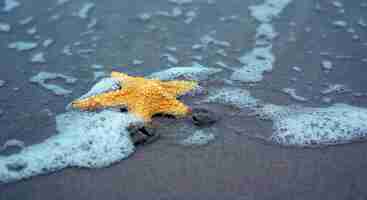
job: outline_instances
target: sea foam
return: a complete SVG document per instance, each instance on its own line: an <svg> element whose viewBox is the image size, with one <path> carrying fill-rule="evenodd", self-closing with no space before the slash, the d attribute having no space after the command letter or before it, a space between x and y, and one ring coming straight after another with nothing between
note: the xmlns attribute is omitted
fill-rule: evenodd
<svg viewBox="0 0 367 200"><path fill-rule="evenodd" d="M243 65L242 67L235 70L231 75L231 79L243 82L260 82L263 78L263 73L272 71L274 62L275 62L275 57L272 52L272 42L277 35L271 23L274 18L278 17L287 5L291 3L292 0L266 0L263 4L248 7L251 13L251 14L260 24L256 31L255 42L255 48L251 51L240 57L239 60Z"/></svg>
<svg viewBox="0 0 367 200"><path fill-rule="evenodd" d="M270 103L257 111L260 116L267 118L273 121L273 134L270 139L273 142L288 146L320 146L350 143L354 141L365 140L367 136L367 109L344 104L335 104L329 107L322 108L294 106L279 106L271 104Z"/></svg>
<svg viewBox="0 0 367 200"><path fill-rule="evenodd" d="M127 131L126 127L132 123L141 121L133 115L112 111L106 110L99 113L83 112L71 111L64 114L61 114L56 117L57 131L58 133L39 144L24 148L20 153L11 155L6 157L0 156L0 182L4 183L11 182L38 175L56 171L68 167L75 167L98 168L110 165L127 157L133 152L134 148Z"/></svg>

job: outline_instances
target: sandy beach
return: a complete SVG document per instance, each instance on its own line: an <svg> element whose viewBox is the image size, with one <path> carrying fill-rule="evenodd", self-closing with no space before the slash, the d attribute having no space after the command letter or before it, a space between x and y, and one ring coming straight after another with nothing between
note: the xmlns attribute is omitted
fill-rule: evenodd
<svg viewBox="0 0 367 200"><path fill-rule="evenodd" d="M238 1L214 1L194 0L188 4L162 0L156 1L138 0L94 2L93 7L84 13L80 11L87 1L80 0L58 4L54 2L30 2L20 1L20 6L9 12L0 12L1 19L11 25L11 32L0 32L0 50L3 58L0 62L0 80L5 80L5 85L0 87L0 129L0 145L11 139L23 141L26 146L37 144L56 134L55 117L64 112L67 104L87 91L101 77L95 72L108 73L112 70L122 71L132 75L143 76L175 66L187 66L194 60L207 67L221 68L223 72L203 83L210 88L219 88L231 81L232 87L250 90L252 96L266 103L280 105L298 104L307 107L327 107L335 103L340 103L367 108L366 74L367 26L362 19L367 21L367 1L292 1L270 23L278 34L270 41L275 59L271 72L265 72L262 80L253 84L229 79L234 70L242 65L238 58L254 49L256 31L260 23L254 19L249 10L249 6L261 4L264 0ZM196 104L204 97L184 97L183 101L193 107L204 107L214 112L221 119L209 128L215 129L215 139L208 144L199 146L186 146L177 143L184 125L194 126L189 119L177 120L158 117L152 121L158 125L157 131L162 137L152 144L140 146L129 157L106 168L94 169L69 168L19 181L0 185L0 200L41 200L45 199L94 200L150 199L154 200L221 199L243 200L310 199L358 200L367 199L365 187L367 183L367 142L359 142L316 148L288 147L258 139L271 136L273 122L261 120L251 115L250 110L240 110L230 105L211 103ZM68 84L62 77L47 81L71 90L71 94L59 96L37 84L30 83L29 79L42 71L47 71L75 77L76 83ZM17 51L8 47L9 43L20 40L36 40L39 46L35 50ZM37 52L45 52L46 62L31 62L30 58ZM324 89L340 83L348 89L329 92ZM48 47L42 47L42 41L50 37L56 42ZM199 39L208 34L216 39L207 44ZM306 101L284 92L284 88L294 89L297 95ZM22 26L19 21L31 15L34 20ZM37 27L37 33L29 34L26 30ZM65 46L70 46L72 56L65 53ZM194 49L195 44L204 45L198 50ZM103 65L102 69L94 65ZM0 156L7 156L3 151Z"/></svg>

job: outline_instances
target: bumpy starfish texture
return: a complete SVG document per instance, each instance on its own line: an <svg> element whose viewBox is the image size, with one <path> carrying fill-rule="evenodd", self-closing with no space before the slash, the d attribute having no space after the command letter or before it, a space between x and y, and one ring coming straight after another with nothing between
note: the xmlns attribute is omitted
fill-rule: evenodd
<svg viewBox="0 0 367 200"><path fill-rule="evenodd" d="M191 112L190 108L175 98L186 93L194 89L198 84L194 81L162 81L154 79L146 79L142 77L133 77L123 73L117 72L112 72L111 77L119 81L121 89L100 94L90 97L72 102L72 107L82 110L93 110L102 108L117 107L127 107L129 112L131 112L147 121L151 121L152 116L159 113L172 115L179 117L185 116Z"/></svg>

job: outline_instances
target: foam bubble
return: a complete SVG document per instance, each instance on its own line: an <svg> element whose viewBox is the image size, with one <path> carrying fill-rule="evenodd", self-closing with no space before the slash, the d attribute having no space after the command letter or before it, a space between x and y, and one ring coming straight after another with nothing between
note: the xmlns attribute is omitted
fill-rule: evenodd
<svg viewBox="0 0 367 200"><path fill-rule="evenodd" d="M199 81L204 80L208 80L209 76L213 75L222 71L221 69L209 68L204 67L198 63L194 63L192 66L180 67L176 67L170 68L166 70L154 73L147 77L150 78L164 80L171 80L176 79L180 77L184 77L186 79Z"/></svg>
<svg viewBox="0 0 367 200"><path fill-rule="evenodd" d="M13 10L21 5L21 3L15 0L5 0L4 3L3 11L5 12L9 12Z"/></svg>
<svg viewBox="0 0 367 200"><path fill-rule="evenodd" d="M106 167L127 157L133 152L134 148L126 128L129 124L139 122L141 120L129 114L106 110L99 113L81 112L69 112L61 114L56 117L57 128L58 134L49 138L42 143L27 147L17 154L5 157L0 156L0 182L5 183L20 180L26 178L59 170L68 167L78 167L95 168Z"/></svg>
<svg viewBox="0 0 367 200"><path fill-rule="evenodd" d="M165 58L166 58L168 62L169 63L173 65L177 65L179 62L179 60L171 54L167 53L165 54L164 54L160 57Z"/></svg>
<svg viewBox="0 0 367 200"><path fill-rule="evenodd" d="M71 0L57 0L57 5L62 5L70 1Z"/></svg>
<svg viewBox="0 0 367 200"><path fill-rule="evenodd" d="M344 28L348 26L348 23L346 21L340 20L336 20L338 21L333 21L332 24L336 27L340 28Z"/></svg>
<svg viewBox="0 0 367 200"><path fill-rule="evenodd" d="M31 77L30 82L35 83L36 83L47 89L51 91L56 95L67 95L73 92L70 90L65 89L62 87L54 84L48 83L47 82L47 81L61 78L62 79L67 83L70 84L74 83L78 80L76 78L72 77L57 73L43 72L41 72L35 76Z"/></svg>
<svg viewBox="0 0 367 200"><path fill-rule="evenodd" d="M44 54L43 52L39 52L33 55L32 56L30 60L31 63L45 63L46 61L45 56L44 58Z"/></svg>
<svg viewBox="0 0 367 200"><path fill-rule="evenodd" d="M200 41L203 47L207 48L209 44L211 44L222 47L229 47L232 45L227 41L223 41L215 39L212 35L216 33L215 32L211 32L211 33L204 35L200 38ZM193 48L195 51L196 47L195 49L193 45Z"/></svg>
<svg viewBox="0 0 367 200"><path fill-rule="evenodd" d="M291 3L292 0L265 0L263 4L252 6L249 7L251 14L254 18L263 23L270 22L276 17L280 15L283 10L287 5Z"/></svg>
<svg viewBox="0 0 367 200"><path fill-rule="evenodd" d="M37 28L34 26L30 28L25 31L30 35L33 35L37 33Z"/></svg>
<svg viewBox="0 0 367 200"><path fill-rule="evenodd" d="M332 93L340 94L344 93L351 92L351 89L346 86L347 85L339 84L329 84L327 88L323 89L321 92L321 94L325 95L334 94Z"/></svg>
<svg viewBox="0 0 367 200"><path fill-rule="evenodd" d="M19 22L17 22L21 25L25 25L28 24L33 21L34 18L32 16L28 16L30 17L27 17L23 19L19 20Z"/></svg>
<svg viewBox="0 0 367 200"><path fill-rule="evenodd" d="M282 92L289 95L292 99L302 102L308 101L308 99L297 94L295 89L293 88L284 88L283 87Z"/></svg>
<svg viewBox="0 0 367 200"><path fill-rule="evenodd" d="M53 39L49 38L45 40L44 40L42 44L42 46L46 48L53 44L55 41Z"/></svg>
<svg viewBox="0 0 367 200"><path fill-rule="evenodd" d="M6 23L0 22L0 32L9 32L11 30L11 26L10 25Z"/></svg>
<svg viewBox="0 0 367 200"><path fill-rule="evenodd" d="M189 24L193 22L193 21L197 16L198 15L196 11L194 10L189 10L191 11L187 11L185 15L186 19L185 18L184 23Z"/></svg>
<svg viewBox="0 0 367 200"><path fill-rule="evenodd" d="M237 107L241 109L246 108L252 108L256 107L259 103L259 101L255 98L251 96L250 92L244 89L234 88L221 88L223 89L218 89L211 91L210 92L208 97L202 102L218 103L230 105Z"/></svg>
<svg viewBox="0 0 367 200"><path fill-rule="evenodd" d="M193 132L195 133L180 141L179 143L186 146L199 145L205 145L209 143L215 139L215 135L207 130L197 130Z"/></svg>
<svg viewBox="0 0 367 200"><path fill-rule="evenodd" d="M132 61L133 66L134 65L140 65L144 64L144 61L143 60L135 59Z"/></svg>
<svg viewBox="0 0 367 200"><path fill-rule="evenodd" d="M79 99L83 99L103 93L112 91L120 89L119 81L115 79L111 78L103 78L92 87L86 94L82 95Z"/></svg>
<svg viewBox="0 0 367 200"><path fill-rule="evenodd" d="M168 0L169 2L174 3L179 5L188 4L192 3L192 0Z"/></svg>
<svg viewBox="0 0 367 200"><path fill-rule="evenodd" d="M84 4L79 11L78 10L77 16L83 19L89 18L88 17L88 15L91 10L95 7L95 4L90 2L86 2L88 3L84 3Z"/></svg>
<svg viewBox="0 0 367 200"><path fill-rule="evenodd" d="M235 70L231 76L231 80L236 80L244 82L257 82L262 80L263 78L263 73L267 71L269 72L272 71L273 65L274 61L275 63L275 58L271 51L273 47L270 46L266 47L259 47L254 49L249 53L239 58L239 61L245 65L241 68Z"/></svg>

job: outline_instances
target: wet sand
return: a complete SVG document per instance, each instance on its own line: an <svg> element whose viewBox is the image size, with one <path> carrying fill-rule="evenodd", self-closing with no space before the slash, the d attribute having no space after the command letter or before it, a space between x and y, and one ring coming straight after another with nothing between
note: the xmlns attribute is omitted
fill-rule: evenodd
<svg viewBox="0 0 367 200"><path fill-rule="evenodd" d="M110 167L101 169L67 169L54 173L0 186L0 199L38 199L81 199L168 199L233 199L237 200L268 199L308 199L367 199L365 187L367 183L367 143L356 143L315 149L289 148L263 142L246 135L270 135L271 123L263 123L250 117L244 117L242 122L225 118L215 125L218 130L217 139L206 146L198 147L185 147L175 144L171 136L175 134L174 130L163 132L161 139L150 145L139 147L137 151L128 158ZM279 91L283 88L291 86L304 96L312 98L304 105L315 106L327 106L319 100L320 90L325 83L345 83L356 92L367 92L365 75L367 71L366 64L360 61L367 49L359 44L367 40L366 30L356 28L362 41L356 42L351 40L351 35L346 33L344 29L335 29L329 24L336 19L357 16L367 17L359 5L362 1L350 2L344 1L346 12L344 17L330 11L319 14L313 10L315 3L321 1L303 2L296 1L289 6L275 24L280 35L274 43L274 50L277 60L273 72L266 75L264 81L250 88L252 94L266 102L285 105L296 102ZM146 74L159 69L146 66L162 66L157 52L162 50L160 43L168 43L178 41L176 46L183 49L191 47L184 45L187 40L204 34L211 29L224 30L225 27L210 25L203 26L195 25L194 32L180 34L172 32L161 40L159 34L149 36L153 44L147 46L137 37L129 36L127 47L113 41L120 34L112 35L127 28L130 35L140 31L139 24L129 20L123 20L120 27L115 25L120 17L131 16L140 9L138 1L130 10L126 5L113 6L112 1L108 1L99 14L109 19L101 22L106 30L97 56L90 59L81 61L75 58L68 60L52 56L47 66L27 68L27 56L19 57L14 55L6 49L0 49L8 59L3 60L1 66L17 66L13 69L0 67L0 73L6 77L9 85L5 88L0 88L3 94L0 98L7 117L2 116L0 120L4 133L0 137L1 144L8 139L15 138L23 140L28 145L40 142L54 133L54 117L47 117L39 111L47 107L55 114L64 112L64 107L73 97L62 98L53 96L39 87L28 83L29 77L42 69L77 74L81 81L73 87L75 94L81 94L92 82L87 68L77 66L95 62L103 62L112 66L133 58L145 48L149 48L143 54L145 61L143 68L128 67L123 69L134 74ZM255 24L252 19L245 19L231 31L219 31L222 38L231 38L236 48L241 48L241 54L251 49L252 40ZM227 7L222 3L217 3L213 12L208 5L205 17L197 19L202 23L209 21L218 13L228 14L239 12L246 16L247 6L231 0ZM345 60L333 60L336 69L326 75L322 72L320 64L324 57L318 54L324 51L329 51L339 55L353 55L357 59ZM334 98L336 102L344 102L359 106L367 107L367 97L356 98L348 94L341 94ZM288 42L290 32L289 21L294 21L297 25L292 29L297 39L296 43ZM219 57L209 52L205 64L211 64ZM295 65L301 65L304 71L300 76L291 69ZM312 35L303 31L306 26L312 26ZM232 112L231 108L221 107L217 111ZM187 55L178 55L184 62L188 62ZM293 77L299 77L299 81L293 83L288 80ZM121 54L114 56L107 53L118 50ZM239 65L234 59L228 59L228 63ZM120 15L109 15L105 13L118 11ZM321 2L324 7L330 7L329 2ZM320 37L324 33L328 33L327 40ZM147 11L155 6L145 4ZM14 92L13 87L21 87L20 91ZM237 28L241 25L247 25L249 29L243 28ZM53 29L45 24L45 31ZM232 57L238 57L238 52L233 52ZM63 47L57 43L57 50ZM312 82L312 90L307 86ZM130 52L122 54L121 50ZM314 53L307 53L310 49Z"/></svg>
<svg viewBox="0 0 367 200"><path fill-rule="evenodd" d="M284 148L274 145L268 145L246 139L227 130L216 142L205 147L195 148L187 148L165 144L164 139L151 145L141 148L128 159L108 168L91 170L75 169L69 169L49 175L37 177L17 183L2 186L0 195L1 199L103 199L245 199L365 199L367 194L364 188L367 176L364 172L367 165L366 143L340 146L322 149L304 149Z"/></svg>

